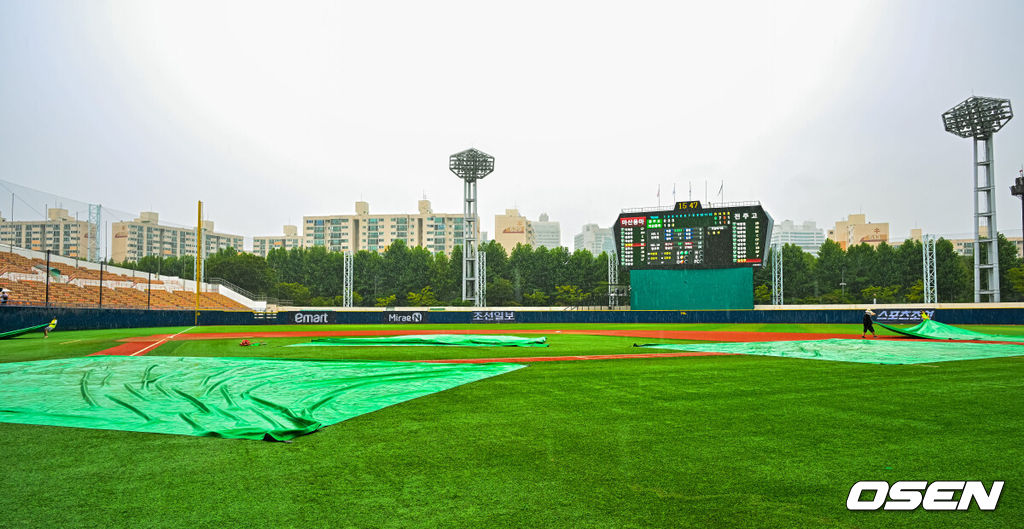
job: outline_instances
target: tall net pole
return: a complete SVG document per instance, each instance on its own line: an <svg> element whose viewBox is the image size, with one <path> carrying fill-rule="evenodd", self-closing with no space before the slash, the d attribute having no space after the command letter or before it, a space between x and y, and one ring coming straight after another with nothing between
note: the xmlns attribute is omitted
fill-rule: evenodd
<svg viewBox="0 0 1024 529"><path fill-rule="evenodd" d="M608 290L608 299L609 307L615 307L617 304L618 269L618 260L616 252L611 252L608 256L608 270L607 274Z"/></svg>
<svg viewBox="0 0 1024 529"><path fill-rule="evenodd" d="M477 190L476 182L491 173L494 167L494 157L475 149L468 149L450 156L449 167L452 172L464 181L463 256L463 271L462 300L472 301L474 306L483 306L484 302L482 292L487 288L480 279L481 269L478 262L477 233L478 233Z"/></svg>
<svg viewBox="0 0 1024 529"><path fill-rule="evenodd" d="M771 262L772 284L772 305L783 305L783 274L782 243L777 243L771 246Z"/></svg>
<svg viewBox="0 0 1024 529"><path fill-rule="evenodd" d="M923 297L924 303L937 303L937 286L936 265L935 246L936 242L935 235L925 235L922 237L923 257Z"/></svg>
<svg viewBox="0 0 1024 529"><path fill-rule="evenodd" d="M475 306L480 307L486 307L486 259L487 255L485 251L478 253L477 260L478 271L477 278L477 293L475 301Z"/></svg>
<svg viewBox="0 0 1024 529"><path fill-rule="evenodd" d="M87 226L88 237L86 255L87 260L93 262L100 262L99 242L101 219L102 206L97 204L89 204L88 210L89 214Z"/></svg>
<svg viewBox="0 0 1024 529"><path fill-rule="evenodd" d="M343 290L343 307L353 307L353 253L350 249L344 252L343 267L343 272L344 276L343 281L344 285Z"/></svg>
<svg viewBox="0 0 1024 529"><path fill-rule="evenodd" d="M195 325L198 325L200 306L200 287L202 279L203 249L202 202L198 200L198 207L196 239L195 284Z"/></svg>
<svg viewBox="0 0 1024 529"><path fill-rule="evenodd" d="M993 135L998 131L1013 117L1010 100L972 96L941 115L946 131L964 138L972 138L974 145L974 236L975 302L991 301L1000 302L998 249L997 244L998 237L996 220L995 179L993 148Z"/></svg>

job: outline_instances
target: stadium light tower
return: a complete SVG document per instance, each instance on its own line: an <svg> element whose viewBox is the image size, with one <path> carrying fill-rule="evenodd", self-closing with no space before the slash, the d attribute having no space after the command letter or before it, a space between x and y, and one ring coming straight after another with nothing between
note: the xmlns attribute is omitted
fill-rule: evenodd
<svg viewBox="0 0 1024 529"><path fill-rule="evenodd" d="M975 302L989 301L1000 302L1000 295L998 276L999 265L998 259L993 146L993 135L1003 127L1013 116L1010 100L972 96L942 114L945 130L963 138L974 138L974 201L975 221L974 226Z"/></svg>
<svg viewBox="0 0 1024 529"><path fill-rule="evenodd" d="M490 174L494 168L494 157L475 149L471 148L450 156L449 167L452 172L464 181L463 260L463 271L462 300L473 301L475 306L483 306L484 299L478 279L481 276L477 256L477 181Z"/></svg>

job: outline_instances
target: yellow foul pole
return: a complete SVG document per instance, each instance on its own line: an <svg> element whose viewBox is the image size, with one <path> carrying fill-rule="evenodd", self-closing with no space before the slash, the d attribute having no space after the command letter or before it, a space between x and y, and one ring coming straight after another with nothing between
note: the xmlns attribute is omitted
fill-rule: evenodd
<svg viewBox="0 0 1024 529"><path fill-rule="evenodd" d="M198 201L198 216L196 236L197 246L196 244L195 278L195 325L198 325L200 302L200 287L202 279L202 252L203 248L202 219L202 201Z"/></svg>

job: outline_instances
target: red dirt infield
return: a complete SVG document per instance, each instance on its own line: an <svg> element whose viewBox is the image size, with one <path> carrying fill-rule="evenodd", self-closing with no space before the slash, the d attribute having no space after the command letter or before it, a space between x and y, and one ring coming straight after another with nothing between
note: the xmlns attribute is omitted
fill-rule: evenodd
<svg viewBox="0 0 1024 529"><path fill-rule="evenodd" d="M122 344L88 355L118 355L133 356L156 350L155 344L165 341L270 338L350 336L388 336L434 334L542 334L546 335L565 334L687 340L729 342L750 342L812 340L835 338L858 339L856 334L764 332L661 330L585 330L482 329L473 331L441 330L369 330L337 331L268 331L244 333L194 333L173 335L165 334L121 339ZM629 358L691 356L722 353L649 353L651 354L603 355L576 357L529 357L537 359L562 359L566 360L614 358L623 357ZM880 337L876 339L905 340L900 337ZM500 361L501 359L485 359L489 361ZM459 360L464 363L470 360Z"/></svg>

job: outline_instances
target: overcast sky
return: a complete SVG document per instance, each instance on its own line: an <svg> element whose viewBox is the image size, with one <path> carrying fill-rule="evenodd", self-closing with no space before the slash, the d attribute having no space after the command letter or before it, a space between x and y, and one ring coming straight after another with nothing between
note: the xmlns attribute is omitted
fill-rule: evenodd
<svg viewBox="0 0 1024 529"><path fill-rule="evenodd" d="M283 224L300 224L303 215L353 214L355 200L369 201L372 213L412 212L424 193L438 212L462 212L462 184L447 168L448 155L473 146L496 157L495 172L479 183L481 227L493 235L493 215L513 206L532 220L544 211L561 224L564 244L587 222L610 226L622 208L652 206L671 203L674 185L677 199L703 199L706 181L711 200L759 200L776 220L813 220L826 229L849 213L865 213L869 221L890 222L890 239L902 240L914 226L934 234L970 233L973 229L971 142L944 132L940 114L971 95L1008 98L1024 113L1024 2L581 2L535 1L285 2L0 0L0 179L125 211L155 210L167 221L192 225L198 199L219 231L251 236L279 234ZM1021 230L1021 204L1007 190L1024 162L1024 115L995 135L999 230Z"/></svg>

